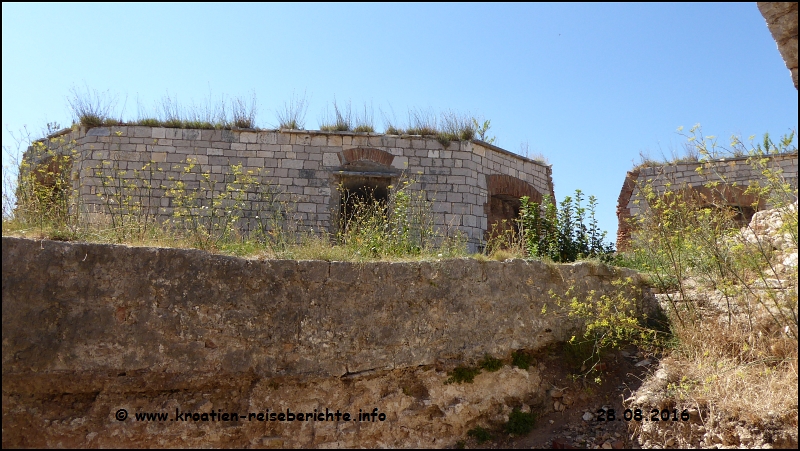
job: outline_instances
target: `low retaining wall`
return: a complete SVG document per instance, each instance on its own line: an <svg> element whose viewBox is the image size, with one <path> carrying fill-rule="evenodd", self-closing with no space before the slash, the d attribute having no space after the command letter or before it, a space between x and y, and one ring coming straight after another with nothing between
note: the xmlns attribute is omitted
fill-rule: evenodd
<svg viewBox="0 0 800 451"><path fill-rule="evenodd" d="M250 424L180 426L180 434L169 423L153 424L115 419L115 410L122 404L132 411L209 411L213 405L228 412L264 409L268 398L291 409L361 408L351 403L367 399L385 412L384 389L401 387L404 395L445 412L465 388L446 388L444 370L485 356L507 357L516 349L535 350L570 336L577 324L556 315L541 315L551 290L560 293L575 285L578 295L587 291L610 292L615 277L636 275L633 271L589 264L555 265L526 261L482 262L470 259L403 263L355 263L312 261L261 261L208 254L203 251L41 241L4 237L2 278L3 446L203 446L263 446L262 438L275 436L282 446L401 446L405 445L446 446L452 442L435 441L438 420L447 424L448 415L429 416L409 403L396 405L374 440L360 440L358 432L340 424L324 435L309 425L269 426L270 434ZM538 390L536 373L507 367L502 371L512 391ZM411 416L420 414L431 424L425 440L411 440L398 433ZM487 412L488 408L453 412L462 418L459 428ZM396 381L427 380L417 392ZM357 388L373 379L373 391ZM277 398L263 395L269 386ZM214 430L208 437L191 434ZM487 378L486 387L499 383Z"/></svg>

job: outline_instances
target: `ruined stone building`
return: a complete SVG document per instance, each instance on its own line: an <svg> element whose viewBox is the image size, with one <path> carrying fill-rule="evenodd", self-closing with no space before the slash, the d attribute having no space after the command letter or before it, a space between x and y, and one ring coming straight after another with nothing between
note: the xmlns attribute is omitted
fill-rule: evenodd
<svg viewBox="0 0 800 451"><path fill-rule="evenodd" d="M691 193L702 206L711 206L717 208L731 208L736 212L739 222L743 225L750 221L755 211L768 207L765 199L761 199L746 191L750 183L756 182L763 185L767 182L761 171L748 163L748 157L712 160L708 162L689 162L639 168L627 172L617 203L618 228L617 239L617 250L626 250L633 231L630 219L640 214L646 203L640 187L650 184L654 192L661 195L668 191L682 190ZM796 189L798 178L798 153L769 155L767 167L772 170L781 172L783 178ZM710 182L721 182L716 187L705 186Z"/></svg>
<svg viewBox="0 0 800 451"><path fill-rule="evenodd" d="M515 218L518 214L520 197L527 196L540 203L543 194L553 194L551 167L478 140L447 142L431 137L366 133L287 130L206 130L135 126L103 127L68 129L45 140L59 153L72 152L72 182L88 212L103 212L106 187L101 172L123 178L126 183L137 183L136 178L152 178L147 198L139 199L144 206L156 209L161 217L170 217L175 205L166 188L181 179L189 190L203 185L202 173L208 173L220 188L229 181L232 169L254 174L264 183L280 190L293 207L295 219L307 229L334 231L336 213L347 207L338 187L362 196L366 193L378 200L385 200L389 189L404 178L414 181L409 190L424 191L433 208L435 225L439 229L459 230L467 237L469 249L475 251L483 245L492 224ZM243 212L244 227L250 227L265 207L258 198L250 196ZM196 163L190 174L185 172L187 160ZM30 152L25 158L37 160Z"/></svg>

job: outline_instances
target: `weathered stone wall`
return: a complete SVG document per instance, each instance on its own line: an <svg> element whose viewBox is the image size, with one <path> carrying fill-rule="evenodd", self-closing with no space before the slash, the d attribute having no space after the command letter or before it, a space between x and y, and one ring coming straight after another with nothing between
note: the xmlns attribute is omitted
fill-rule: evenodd
<svg viewBox="0 0 800 451"><path fill-rule="evenodd" d="M171 215L176 201L165 195L172 179L184 181L189 189L206 187L201 174L208 172L222 190L233 165L240 165L244 174L251 170L263 184L269 184L285 193L281 199L290 201L296 208L294 219L308 228L331 230L331 214L339 209L338 183L349 173L390 177L394 183L402 172L416 181L411 190L425 190L435 213L435 223L439 228L452 227L465 232L473 252L481 244L486 229L489 198L487 176L500 174L516 178L542 194L553 194L551 167L479 141L452 142L445 146L432 137L383 135L362 133L306 131L245 131L180 129L134 126L83 128L60 137L65 141L74 143L76 159L73 165L75 187L90 211L103 211L106 200L97 196L108 192L98 171L122 179L124 183L139 183L144 179L154 188L145 199L138 192L134 201L158 208L163 218ZM244 217L249 227L255 227L257 215L263 217L268 206L258 200L255 193L250 193ZM188 158L198 163L190 175L183 172ZM145 169L141 169L150 161L156 162Z"/></svg>
<svg viewBox="0 0 800 451"><path fill-rule="evenodd" d="M618 222L617 249L626 249L632 230L628 220L638 215L645 204L644 199L639 187L650 183L654 191L660 195L669 190L675 190L688 188L702 191L712 199L726 205L734 205L741 206L748 205L754 201L754 197L745 195L744 191L751 182L765 183L765 179L761 172L747 163L748 157L715 160L708 162L683 163L635 169L627 173L618 199L617 210ZM796 187L798 178L798 153L770 156L768 166L771 170L781 170L783 178ZM723 182L719 188L707 190L703 188L705 184L715 181ZM702 167L702 173L696 170Z"/></svg>
<svg viewBox="0 0 800 451"><path fill-rule="evenodd" d="M577 324L559 314L542 315L543 304L552 302L549 291L560 293L574 285L578 296L592 289L604 294L616 289L610 282L619 276L630 276L642 284L633 271L583 263L557 266L525 261L483 262L468 259L404 263L353 263L314 261L260 261L215 255L201 251L39 241L4 237L2 278L3 446L260 446L274 442L289 446L449 446L480 418L493 414L506 397L522 400L540 391L538 369L527 371L506 367L501 372L481 375L481 388L445 384L445 370L488 354L506 358L516 349L536 350L570 336ZM309 411L328 407L357 413L359 408L378 408L389 416L386 422L368 427L351 422L256 424L252 422L189 424L116 421L117 408L134 412L244 412L286 409Z"/></svg>
<svg viewBox="0 0 800 451"><path fill-rule="evenodd" d="M790 71L791 76L796 89L798 88L798 2L757 2L758 8L765 19L770 32L787 67Z"/></svg>

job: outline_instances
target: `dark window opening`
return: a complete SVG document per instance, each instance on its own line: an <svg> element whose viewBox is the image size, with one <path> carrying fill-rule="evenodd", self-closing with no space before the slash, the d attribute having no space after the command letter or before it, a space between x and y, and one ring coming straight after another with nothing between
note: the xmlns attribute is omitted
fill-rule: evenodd
<svg viewBox="0 0 800 451"><path fill-rule="evenodd" d="M386 213L389 198L389 187L391 184L391 177L385 177L347 176L341 179L340 190L340 224L343 228L347 228L348 223L353 219L355 215L378 212Z"/></svg>
<svg viewBox="0 0 800 451"><path fill-rule="evenodd" d="M732 214L732 219L741 227L747 226L750 222L756 211L752 206L728 205L721 206L717 205L707 205L702 208L710 208L715 210L728 209Z"/></svg>
<svg viewBox="0 0 800 451"><path fill-rule="evenodd" d="M734 220L741 226L745 226L749 224L751 220L755 213L755 209L750 206L731 206L734 211Z"/></svg>
<svg viewBox="0 0 800 451"><path fill-rule="evenodd" d="M495 236L502 235L508 233L517 233L519 230L519 224L517 220L520 212L521 204L519 199L508 195L492 195L490 198L490 209L487 220L488 228L486 232L488 240Z"/></svg>

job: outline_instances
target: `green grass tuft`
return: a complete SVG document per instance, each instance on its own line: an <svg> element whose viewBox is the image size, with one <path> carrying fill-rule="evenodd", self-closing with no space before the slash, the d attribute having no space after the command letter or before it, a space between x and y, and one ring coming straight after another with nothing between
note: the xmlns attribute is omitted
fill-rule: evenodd
<svg viewBox="0 0 800 451"><path fill-rule="evenodd" d="M458 383L473 383L474 377L480 373L480 369L461 366L457 366L452 372L448 373L449 377L445 382L445 384Z"/></svg>
<svg viewBox="0 0 800 451"><path fill-rule="evenodd" d="M480 361L479 367L486 370L490 372L494 372L499 370L502 368L503 364L501 360L493 357L488 354L486 354L481 362Z"/></svg>
<svg viewBox="0 0 800 451"><path fill-rule="evenodd" d="M478 444L482 444L488 441L493 439L493 437L489 431L489 430L479 426L468 430L467 435L475 439Z"/></svg>
<svg viewBox="0 0 800 451"><path fill-rule="evenodd" d="M522 350L516 350L512 355L512 364L517 367L521 369L527 370L533 361L533 359Z"/></svg>

